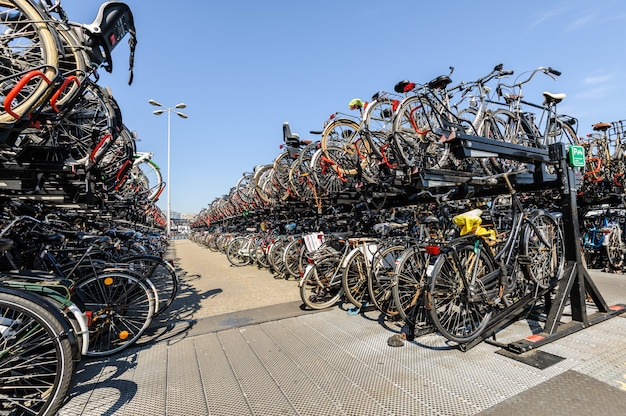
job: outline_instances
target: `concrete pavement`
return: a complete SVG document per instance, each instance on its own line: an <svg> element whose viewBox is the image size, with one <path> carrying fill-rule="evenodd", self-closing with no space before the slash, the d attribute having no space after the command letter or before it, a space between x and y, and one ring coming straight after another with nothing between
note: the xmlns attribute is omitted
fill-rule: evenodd
<svg viewBox="0 0 626 416"><path fill-rule="evenodd" d="M386 340L401 329L387 323L373 310L353 317L339 306L315 313L302 310L296 281L275 280L267 271L248 266L241 268L231 267L224 255L212 252L186 240L177 240L173 245L182 280L180 295L167 315L154 323L153 328L135 347L115 356L81 362L69 397L60 415L411 415L542 414L563 415L601 413L623 414L626 404L626 316L620 315L541 347L521 360L507 356L496 346L484 342L464 353L451 346L438 334L423 335L399 348L388 347ZM626 275L590 272L608 304L626 303ZM523 319L498 333L498 342L510 342L530 335L534 323Z"/></svg>

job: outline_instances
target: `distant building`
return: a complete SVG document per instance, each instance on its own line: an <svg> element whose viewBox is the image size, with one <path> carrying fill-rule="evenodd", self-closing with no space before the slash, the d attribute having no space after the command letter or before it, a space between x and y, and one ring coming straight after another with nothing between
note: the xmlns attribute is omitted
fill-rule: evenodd
<svg viewBox="0 0 626 416"><path fill-rule="evenodd" d="M189 220L193 220L199 214L195 213L186 213L182 215L182 219Z"/></svg>

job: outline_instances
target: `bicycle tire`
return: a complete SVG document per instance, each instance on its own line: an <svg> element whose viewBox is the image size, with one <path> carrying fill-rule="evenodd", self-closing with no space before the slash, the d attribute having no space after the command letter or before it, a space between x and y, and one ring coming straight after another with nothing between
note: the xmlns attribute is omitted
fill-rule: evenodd
<svg viewBox="0 0 626 416"><path fill-rule="evenodd" d="M346 259L342 275L342 283L344 294L348 301L358 309L362 308L365 303L369 301L368 283L369 275L367 263L368 260L360 248L354 248Z"/></svg>
<svg viewBox="0 0 626 416"><path fill-rule="evenodd" d="M339 259L334 257L324 259L313 265L308 265L300 282L300 295L303 302L308 308L316 310L324 309L332 306L338 303L343 295L342 277L336 275Z"/></svg>
<svg viewBox="0 0 626 416"><path fill-rule="evenodd" d="M349 172L357 172L355 165L341 148L334 146L327 148L327 155L321 148L311 157L311 168L316 186L319 190L319 197L333 195L340 192L346 188L348 180L344 173ZM349 168L340 167L340 163Z"/></svg>
<svg viewBox="0 0 626 416"><path fill-rule="evenodd" d="M269 265L273 272L280 277L284 277L286 270L284 259L284 252L286 248L287 244L287 240L283 237L276 240L268 247L266 256L268 260Z"/></svg>
<svg viewBox="0 0 626 416"><path fill-rule="evenodd" d="M332 121L324 130L322 134L321 144L321 148L325 156L333 162L332 167L340 176L354 176L367 169L369 157L373 151L369 141L365 138L361 136L360 125L351 119L340 118Z"/></svg>
<svg viewBox="0 0 626 416"><path fill-rule="evenodd" d="M53 19L48 22L50 27L54 27L54 33L58 34L59 42L59 47L63 51L58 54L58 66L60 75L65 78L72 77L76 77L77 81L69 83L61 93L56 102L56 106L63 111L69 109L73 106L75 97L79 94L83 84L91 72L90 63L90 59L87 54L84 46L78 38L72 28L59 20Z"/></svg>
<svg viewBox="0 0 626 416"><path fill-rule="evenodd" d="M257 265L262 268L270 268L270 263L267 255L268 243L266 239L257 235L256 237L253 237L253 241L250 248L250 256Z"/></svg>
<svg viewBox="0 0 626 416"><path fill-rule="evenodd" d="M424 96L417 95L405 99L398 109L393 121L393 139L396 143L395 148L404 161L421 169L437 169L444 168L447 164L450 153L448 144L441 141L439 136L436 132L444 126L439 115Z"/></svg>
<svg viewBox="0 0 626 416"><path fill-rule="evenodd" d="M380 134L385 135L390 134L393 128L393 121L395 112L394 108L398 107L398 100L386 97L379 97L368 104L364 111L363 121L364 129L370 133L375 134ZM380 148L377 148L378 152L380 152Z"/></svg>
<svg viewBox="0 0 626 416"><path fill-rule="evenodd" d="M133 168L131 171L132 181L141 185L144 191L148 192L146 198L149 202L155 200L162 192L164 183L160 168L154 161L149 158L141 160L139 163L135 163L139 156L140 155L135 155L135 162Z"/></svg>
<svg viewBox="0 0 626 416"><path fill-rule="evenodd" d="M523 266L526 276L541 289L545 289L555 281L561 278L565 269L565 243L562 229L552 215L545 213L539 213L530 217L529 222L525 224L522 236L522 241L521 254L525 256L527 260Z"/></svg>
<svg viewBox="0 0 626 416"><path fill-rule="evenodd" d="M169 308L177 296L179 287L179 279L175 268L168 260L158 256L148 255L140 255L123 259L122 264L132 272L139 274L142 278L147 279L154 285L158 294L158 301L155 310L154 316L159 315Z"/></svg>
<svg viewBox="0 0 626 416"><path fill-rule="evenodd" d="M289 151L282 151L274 160L273 168L274 170L274 177L283 193L288 192L290 188L289 176L289 172L294 161L294 159L291 155Z"/></svg>
<svg viewBox="0 0 626 416"><path fill-rule="evenodd" d="M90 337L87 356L102 356L117 353L127 348L136 342L143 334L150 324L154 315L156 305L153 290L149 281L126 273L105 273L76 281L74 295L78 304L82 305L91 316L89 324Z"/></svg>
<svg viewBox="0 0 626 416"><path fill-rule="evenodd" d="M74 371L71 343L67 337L67 326L52 312L54 305L48 305L45 298L2 288L0 292L0 347L3 352L0 362L0 386L2 386L2 399L0 403L0 413L13 415L24 414L53 415L57 413L69 390Z"/></svg>
<svg viewBox="0 0 626 416"><path fill-rule="evenodd" d="M283 262L285 269L289 275L295 278L301 278L300 266L300 253L302 250L303 245L302 242L302 238L298 237L289 242L285 248L283 255Z"/></svg>
<svg viewBox="0 0 626 416"><path fill-rule="evenodd" d="M252 173L244 173L240 179L236 182L235 191L244 203L248 204L252 203L254 199L252 195L256 193L255 189L254 176Z"/></svg>
<svg viewBox="0 0 626 416"><path fill-rule="evenodd" d="M425 306L425 294L428 289L428 266L424 252L417 246L413 246L408 248L398 257L394 272L392 287L392 294L396 309L401 318L410 325L425 327L430 325L429 313Z"/></svg>
<svg viewBox="0 0 626 416"><path fill-rule="evenodd" d="M324 154L329 147L336 147L343 148L351 145L360 127L356 121L344 118L336 118L323 129L320 145L324 152Z"/></svg>
<svg viewBox="0 0 626 416"><path fill-rule="evenodd" d="M480 287L481 279L495 270L494 266L485 252L481 249L477 258L473 243L456 247L438 257L434 264L429 287L430 318L435 327L446 339L461 344L470 342L480 336L488 324L493 312L490 296L485 296L485 288ZM472 267L476 273L476 294L470 295L470 289L464 282L468 281L471 277L461 275Z"/></svg>
<svg viewBox="0 0 626 416"><path fill-rule="evenodd" d="M400 315L393 297L393 291L396 262L400 255L405 251L406 247L402 245L394 245L385 247L375 253L372 263L372 268L368 284L369 299L376 308L383 314L388 317L394 317Z"/></svg>
<svg viewBox="0 0 626 416"><path fill-rule="evenodd" d="M227 258L231 265L239 267L247 265L252 262L249 251L248 247L250 243L249 238L245 236L239 236L230 240L227 245L225 251Z"/></svg>
<svg viewBox="0 0 626 416"><path fill-rule="evenodd" d="M606 250L609 266L614 270L620 270L624 264L625 256L625 246L622 237L621 230L619 229L619 225L614 225L611 227L611 231L607 238L609 239L606 246Z"/></svg>
<svg viewBox="0 0 626 416"><path fill-rule="evenodd" d="M0 1L0 29L3 34L3 45L6 45L6 54L10 55L5 62L10 63L0 65L0 71L3 75L3 79L11 83L1 86L3 91L9 90L21 80L16 77L26 74L32 69L39 68L49 82L57 77L58 57L56 35L52 32L47 24L46 19L31 2L24 0ZM20 91L14 99L15 104L11 110L21 118L43 103L50 91L49 84L40 77L33 77ZM14 116L5 111L3 106L0 115L0 124L11 124L18 120Z"/></svg>

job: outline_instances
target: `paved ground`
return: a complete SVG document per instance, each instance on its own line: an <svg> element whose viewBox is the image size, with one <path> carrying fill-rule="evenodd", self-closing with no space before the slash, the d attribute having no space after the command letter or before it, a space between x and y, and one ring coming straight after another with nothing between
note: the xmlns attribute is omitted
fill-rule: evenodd
<svg viewBox="0 0 626 416"><path fill-rule="evenodd" d="M373 310L353 317L340 306L314 313L302 310L296 281L275 280L267 271L250 267L232 268L224 256L202 248L187 240L178 240L172 244L183 281L180 295L167 316L154 323L154 329L135 347L117 356L81 361L69 397L60 415L331 415L518 415L537 414L566 415L599 413L626 414L626 314L620 315L519 356L511 357L498 347L484 342L464 353L451 346L435 333L421 336L399 348L388 347L387 339L401 330L383 320ZM591 272L591 276L609 305L626 303L626 275ZM530 335L536 322L524 320L511 325L498 334L498 342L509 343Z"/></svg>

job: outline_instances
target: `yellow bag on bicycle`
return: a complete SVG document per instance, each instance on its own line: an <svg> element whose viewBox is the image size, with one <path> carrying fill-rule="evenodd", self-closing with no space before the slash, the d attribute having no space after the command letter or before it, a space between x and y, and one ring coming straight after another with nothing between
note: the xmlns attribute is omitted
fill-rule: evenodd
<svg viewBox="0 0 626 416"><path fill-rule="evenodd" d="M487 243L492 244L497 243L496 235L496 231L492 229L487 229L480 224L482 224L482 220L481 216L483 211L479 209L475 209L458 215L453 218L453 223L460 227L460 235L463 236L469 234L474 234L483 238Z"/></svg>

